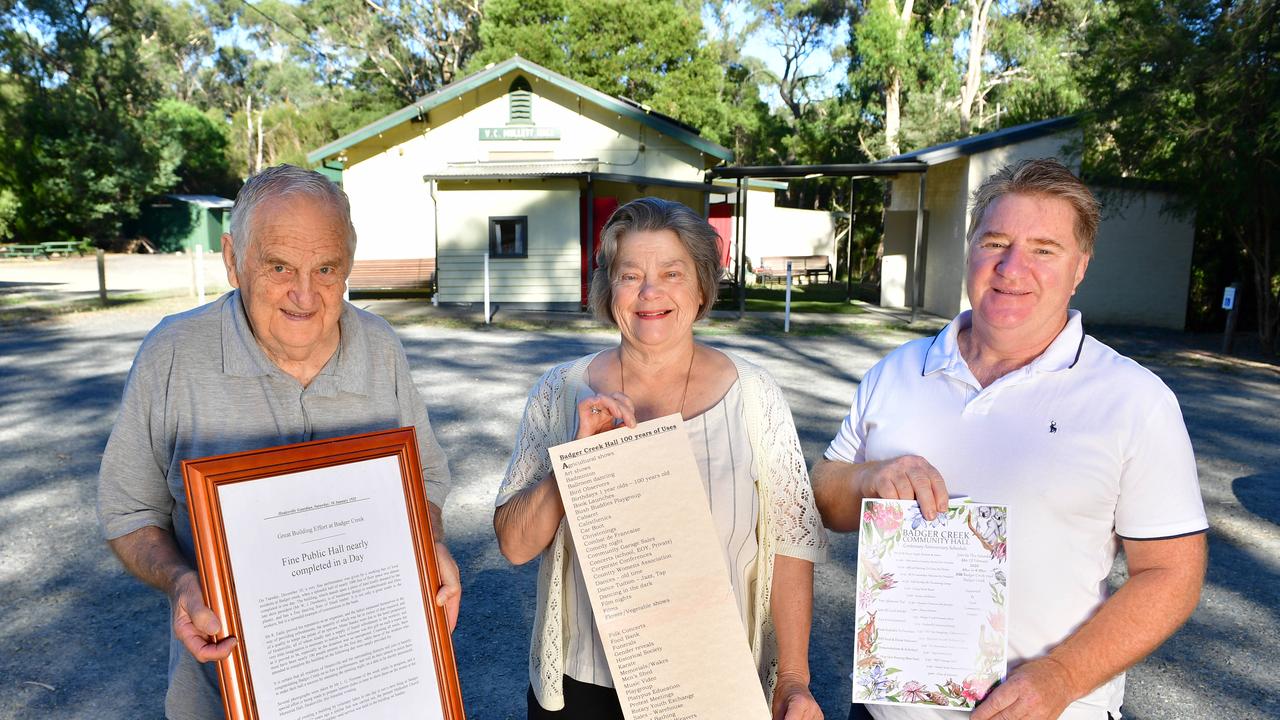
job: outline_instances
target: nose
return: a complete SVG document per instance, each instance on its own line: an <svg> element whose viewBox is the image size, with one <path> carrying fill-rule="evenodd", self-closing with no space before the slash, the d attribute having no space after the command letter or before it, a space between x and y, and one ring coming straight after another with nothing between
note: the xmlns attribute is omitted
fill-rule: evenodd
<svg viewBox="0 0 1280 720"><path fill-rule="evenodd" d="M293 282L289 292L289 298L296 308L303 311L311 311L316 296L315 285L314 281L309 273L298 273Z"/></svg>
<svg viewBox="0 0 1280 720"><path fill-rule="evenodd" d="M648 299L658 296L658 285L652 280L646 277L646 278L642 283L638 294L641 298Z"/></svg>
<svg viewBox="0 0 1280 720"><path fill-rule="evenodd" d="M1023 250L1015 246L1010 246L1005 249L998 260L996 266L996 272L1004 276L1020 276L1027 270L1027 258Z"/></svg>

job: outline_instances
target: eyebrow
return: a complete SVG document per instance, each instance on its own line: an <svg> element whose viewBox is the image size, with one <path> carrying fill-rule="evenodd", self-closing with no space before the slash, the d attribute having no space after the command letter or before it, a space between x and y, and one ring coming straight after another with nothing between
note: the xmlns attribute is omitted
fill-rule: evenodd
<svg viewBox="0 0 1280 720"><path fill-rule="evenodd" d="M1034 237L1027 240L1030 244L1041 246L1050 246L1058 248L1066 248L1065 244L1052 238L1042 237ZM975 238L975 243L991 239L1008 239L1009 235L1005 233L989 231Z"/></svg>

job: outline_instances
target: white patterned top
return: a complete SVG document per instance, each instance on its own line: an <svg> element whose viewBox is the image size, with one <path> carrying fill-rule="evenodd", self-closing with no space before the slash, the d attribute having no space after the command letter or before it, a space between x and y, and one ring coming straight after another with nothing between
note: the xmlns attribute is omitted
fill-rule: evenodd
<svg viewBox="0 0 1280 720"><path fill-rule="evenodd" d="M806 466L788 406L777 383L763 369L726 352L737 368L742 422L748 439L757 507L766 509L755 522L754 584L750 588L751 604L747 616L748 638L766 696L771 696L777 669L776 639L769 608L774 554L779 553L818 562L825 557L827 541L813 498ZM586 386L586 369L594 354L551 368L531 390L510 461L496 500L498 507L547 476L551 469L548 449L575 437L577 399ZM569 648L565 640L568 630L567 596L572 593L567 525L563 521L552 542L541 554L537 588L537 600L530 652L530 682L540 706L551 711L563 709L562 677L566 671Z"/></svg>

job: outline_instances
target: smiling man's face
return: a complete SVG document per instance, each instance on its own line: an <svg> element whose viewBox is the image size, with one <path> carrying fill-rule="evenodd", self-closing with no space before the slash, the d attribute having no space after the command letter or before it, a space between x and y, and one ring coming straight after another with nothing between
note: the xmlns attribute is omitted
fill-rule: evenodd
<svg viewBox="0 0 1280 720"><path fill-rule="evenodd" d="M967 261L967 292L973 311L973 329L981 337L987 337L1009 346L1047 346L1065 325L1070 298L1084 277L1090 257L1081 250L1075 232L1076 213L1071 204L1058 197L1014 193L1002 196L990 204L974 234Z"/></svg>
<svg viewBox="0 0 1280 720"><path fill-rule="evenodd" d="M253 210L251 240L241 267L237 268L230 237L224 237L224 256L231 284L240 290L251 327L259 344L277 365L324 363L337 347L345 281L350 269L346 231L339 214L324 202L308 196L297 195L265 200Z"/></svg>

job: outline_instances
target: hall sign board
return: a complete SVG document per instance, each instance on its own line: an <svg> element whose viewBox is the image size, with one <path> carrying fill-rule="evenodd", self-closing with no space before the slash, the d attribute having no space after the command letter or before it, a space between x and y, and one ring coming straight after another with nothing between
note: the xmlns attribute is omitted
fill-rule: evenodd
<svg viewBox="0 0 1280 720"><path fill-rule="evenodd" d="M531 126L507 126L503 127L479 128L479 140L484 141L533 140L557 140L561 138L560 129L553 127Z"/></svg>

